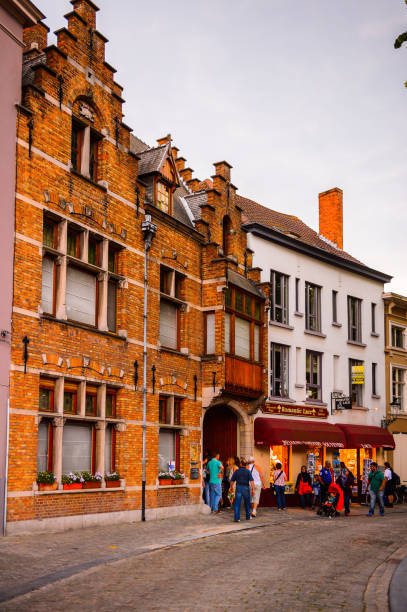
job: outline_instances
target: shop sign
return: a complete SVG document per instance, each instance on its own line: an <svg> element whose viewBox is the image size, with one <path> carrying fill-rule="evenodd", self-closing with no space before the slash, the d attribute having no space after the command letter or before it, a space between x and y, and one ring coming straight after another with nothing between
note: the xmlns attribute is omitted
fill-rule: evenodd
<svg viewBox="0 0 407 612"><path fill-rule="evenodd" d="M358 365L356 366L352 366L352 385L363 385L365 382L365 378L364 365Z"/></svg>
<svg viewBox="0 0 407 612"><path fill-rule="evenodd" d="M289 404L274 404L268 403L263 405L261 409L263 413L269 414L291 416L295 416L313 418L328 418L328 411L325 407L301 406Z"/></svg>

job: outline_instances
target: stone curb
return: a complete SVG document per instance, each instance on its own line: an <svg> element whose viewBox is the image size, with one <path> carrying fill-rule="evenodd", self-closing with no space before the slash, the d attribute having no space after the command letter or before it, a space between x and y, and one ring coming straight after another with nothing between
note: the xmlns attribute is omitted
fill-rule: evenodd
<svg viewBox="0 0 407 612"><path fill-rule="evenodd" d="M407 545L393 551L373 572L370 577L364 593L364 600L365 612L390 612L389 591L393 575L400 563L407 556Z"/></svg>

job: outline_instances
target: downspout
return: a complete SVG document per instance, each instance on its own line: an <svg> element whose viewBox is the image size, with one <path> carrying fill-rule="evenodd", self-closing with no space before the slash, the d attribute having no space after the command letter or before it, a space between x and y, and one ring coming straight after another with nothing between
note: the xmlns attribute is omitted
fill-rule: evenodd
<svg viewBox="0 0 407 612"><path fill-rule="evenodd" d="M151 221L151 216L146 214L145 220L142 224L142 230L144 237L145 247L144 270L144 302L143 325L143 414L142 437L142 490L141 513L141 520L145 522L145 512L146 506L145 502L146 482L146 432L147 390L147 324L148 290L148 252L151 247L152 240L156 233L157 227Z"/></svg>

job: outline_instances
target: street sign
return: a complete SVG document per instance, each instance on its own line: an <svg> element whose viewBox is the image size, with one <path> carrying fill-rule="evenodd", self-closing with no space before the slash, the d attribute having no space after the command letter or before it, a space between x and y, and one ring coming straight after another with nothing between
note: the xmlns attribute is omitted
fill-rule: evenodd
<svg viewBox="0 0 407 612"><path fill-rule="evenodd" d="M345 410L350 409L352 408L352 404L351 399L350 397L343 396L339 398L335 398L335 410Z"/></svg>

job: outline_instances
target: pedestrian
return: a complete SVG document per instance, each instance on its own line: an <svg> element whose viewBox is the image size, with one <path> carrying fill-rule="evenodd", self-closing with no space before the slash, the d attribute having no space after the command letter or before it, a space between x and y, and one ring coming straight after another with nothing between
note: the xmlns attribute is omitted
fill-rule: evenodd
<svg viewBox="0 0 407 612"><path fill-rule="evenodd" d="M318 474L316 474L313 481L312 488L313 492L312 509L314 509L318 502L319 507L321 507L321 502L320 495L321 487L320 478Z"/></svg>
<svg viewBox="0 0 407 612"><path fill-rule="evenodd" d="M305 465L303 465L299 474L298 473L295 489L298 493L300 497L301 505L304 510L307 507L311 509L311 504L310 495L312 492L312 485L311 478L307 470Z"/></svg>
<svg viewBox="0 0 407 612"><path fill-rule="evenodd" d="M253 456L249 456L247 460L249 470L253 477L254 483L254 493L251 498L251 516L256 518L257 512L257 508L260 500L261 490L266 488L265 485L262 472L260 467L255 464L255 460Z"/></svg>
<svg viewBox="0 0 407 612"><path fill-rule="evenodd" d="M210 493L209 472L207 466L210 456L208 453L204 458L203 461L202 477L203 493L203 497L206 505L210 506Z"/></svg>
<svg viewBox="0 0 407 612"><path fill-rule="evenodd" d="M343 491L344 499L345 512L345 516L349 516L350 512L350 505L352 494L352 488L354 485L355 479L351 471L347 468L343 462L341 462L341 471L340 475L337 480L337 483Z"/></svg>
<svg viewBox="0 0 407 612"><path fill-rule="evenodd" d="M235 457L228 457L226 464L226 468L223 480L223 506L231 509L231 502L229 494L230 488L231 478L234 472L238 468L235 464Z"/></svg>
<svg viewBox="0 0 407 612"><path fill-rule="evenodd" d="M219 506L219 502L221 498L222 494L222 490L221 486L224 468L222 463L220 462L219 457L220 456L217 451L214 456L207 464L207 469L209 472L210 496L210 504L212 513L220 514Z"/></svg>
<svg viewBox="0 0 407 612"><path fill-rule="evenodd" d="M384 473L378 470L377 462L371 462L371 470L368 476L370 499L370 508L367 516L373 516L375 508L376 501L378 501L380 509L380 515L384 517L384 506L383 499L385 482L385 478Z"/></svg>
<svg viewBox="0 0 407 612"><path fill-rule="evenodd" d="M277 502L278 509L279 511L286 510L285 495L285 484L287 477L284 471L280 462L277 462L275 468L273 475L273 484Z"/></svg>
<svg viewBox="0 0 407 612"><path fill-rule="evenodd" d="M235 491L234 510L234 522L240 522L240 518L241 502L243 498L245 506L246 516L246 520L251 520L250 511L250 494L254 496L254 480L252 475L247 468L247 463L245 459L241 459L240 466L234 473L231 480L232 485Z"/></svg>
<svg viewBox="0 0 407 612"><path fill-rule="evenodd" d="M325 502L327 497L329 485L333 482L333 479L331 469L331 463L328 461L325 462L325 467L322 468L319 474L320 478L320 491L321 503Z"/></svg>
<svg viewBox="0 0 407 612"><path fill-rule="evenodd" d="M384 473L385 481L384 493L385 503L386 507L393 507L394 495L395 486L394 485L393 469L387 460L384 464L385 468L386 468Z"/></svg>

